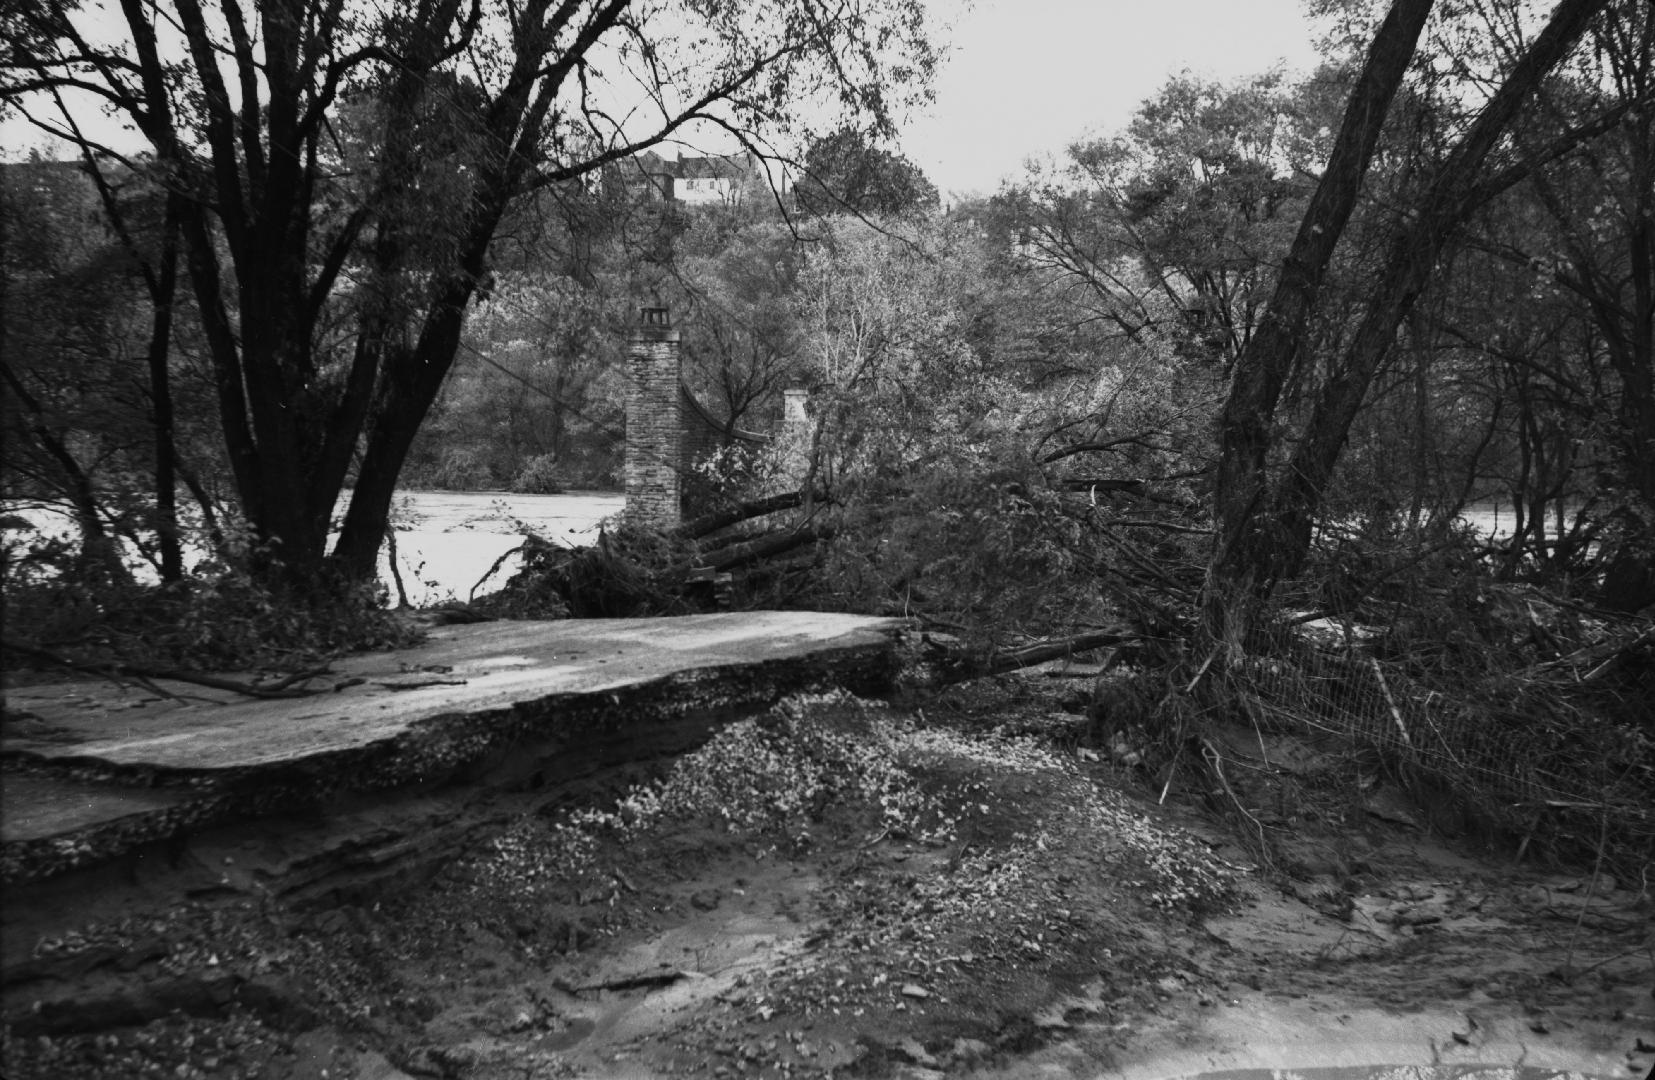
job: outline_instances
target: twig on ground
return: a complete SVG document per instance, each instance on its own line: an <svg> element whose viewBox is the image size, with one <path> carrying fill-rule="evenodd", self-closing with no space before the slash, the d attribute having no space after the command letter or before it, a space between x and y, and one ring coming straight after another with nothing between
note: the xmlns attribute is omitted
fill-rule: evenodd
<svg viewBox="0 0 1655 1080"><path fill-rule="evenodd" d="M1579 914L1567 945L1563 968L1566 973L1570 971L1574 948L1589 906L1594 895L1601 875L1605 849L1608 840L1609 818L1606 807L1601 820L1600 835L1592 876L1585 896L1582 901Z"/></svg>
<svg viewBox="0 0 1655 1080"><path fill-rule="evenodd" d="M1202 739L1201 743L1203 755L1226 794L1239 813L1258 830L1260 841L1260 856L1262 863L1269 864L1269 845L1264 827L1257 817L1244 807L1222 771L1222 756L1213 744L1207 739Z"/></svg>
<svg viewBox="0 0 1655 1080"><path fill-rule="evenodd" d="M332 673L330 665L323 665L293 673L278 679L268 684L256 681L253 685L259 689L267 691L278 691L285 690L297 684Z"/></svg>

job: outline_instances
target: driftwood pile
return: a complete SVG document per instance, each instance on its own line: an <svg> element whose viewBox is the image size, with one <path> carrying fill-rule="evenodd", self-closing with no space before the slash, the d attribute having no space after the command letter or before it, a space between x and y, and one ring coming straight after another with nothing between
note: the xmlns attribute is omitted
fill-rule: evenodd
<svg viewBox="0 0 1655 1080"><path fill-rule="evenodd" d="M524 563L501 590L460 605L444 605L433 614L445 621L473 621L480 618L607 618L681 614L805 603L817 607L822 599L812 591L824 547L838 532L833 500L823 493L795 491L735 504L696 517L665 533L625 526L601 532L595 544L580 549L558 546L532 535L500 561L516 553ZM933 682L949 683L1008 672L1137 640L1143 635L1123 628L1092 628L1073 636L997 648L965 642L949 631L922 635L919 660L929 669ZM761 520L783 512L803 510L768 528L756 526ZM909 611L923 627L929 622L924 615Z"/></svg>

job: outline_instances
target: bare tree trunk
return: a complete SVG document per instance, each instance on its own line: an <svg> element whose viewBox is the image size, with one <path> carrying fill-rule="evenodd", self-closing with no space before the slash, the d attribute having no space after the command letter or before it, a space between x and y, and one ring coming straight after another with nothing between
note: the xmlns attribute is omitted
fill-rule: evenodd
<svg viewBox="0 0 1655 1080"><path fill-rule="evenodd" d="M1397 331L1426 287L1459 230L1474 211L1502 188L1479 184L1485 162L1523 106L1551 70L1561 62L1609 0L1562 0L1533 46L1519 60L1443 166L1420 205L1394 239L1374 295L1337 374L1322 386L1304 436L1285 471L1267 515L1276 525L1280 546L1267 564L1279 577L1297 574L1308 551L1314 518L1372 381L1395 341Z"/></svg>
<svg viewBox="0 0 1655 1080"><path fill-rule="evenodd" d="M1432 6L1432 0L1396 0L1375 37L1349 103L1325 173L1311 199L1259 327L1234 365L1231 389L1219 422L1220 451L1214 496L1215 546L1203 599L1204 630L1213 641L1238 644L1250 636L1254 601L1267 595L1278 574L1276 556L1283 538L1268 518L1267 458L1272 445L1276 408L1316 307L1335 247L1352 214L1392 100L1403 79Z"/></svg>
<svg viewBox="0 0 1655 1080"><path fill-rule="evenodd" d="M1272 444L1269 427L1289 359L1298 348L1316 296L1302 282L1319 283L1338 232L1347 220L1389 104L1410 58L1430 3L1398 0L1375 39L1327 171L1312 201L1259 333L1240 360L1221 424L1221 454L1216 497L1217 543L1204 598L1204 627L1216 644L1239 647L1251 636L1258 608L1278 580L1298 573L1308 552L1315 515L1373 379L1393 345L1398 327L1411 311L1461 225L1484 202L1517 181L1523 171L1511 169L1484 183L1482 167L1522 107L1550 71L1564 58L1608 0L1562 0L1530 49L1521 57L1439 171L1426 194L1394 236L1362 320L1334 375L1322 385L1304 435L1277 483L1269 482L1265 458ZM1323 201L1342 211L1322 227L1315 217ZM1320 257L1311 279L1300 260Z"/></svg>
<svg viewBox="0 0 1655 1080"><path fill-rule="evenodd" d="M481 272L471 278L456 274L443 299L435 303L418 342L402 356L386 361L389 371L381 379L381 390L370 420L363 457L339 537L329 558L330 565L348 581L372 581L376 572L378 551L389 525L391 507L401 470L424 418L439 390L456 353L464 319L464 310ZM481 250L475 256L475 269L481 271Z"/></svg>
<svg viewBox="0 0 1655 1080"><path fill-rule="evenodd" d="M168 193L160 264L153 300L152 331L148 354L155 446L155 492L162 581L175 582L183 578L183 559L177 512L175 424L169 374L169 358L178 261L178 220L182 201L176 193Z"/></svg>

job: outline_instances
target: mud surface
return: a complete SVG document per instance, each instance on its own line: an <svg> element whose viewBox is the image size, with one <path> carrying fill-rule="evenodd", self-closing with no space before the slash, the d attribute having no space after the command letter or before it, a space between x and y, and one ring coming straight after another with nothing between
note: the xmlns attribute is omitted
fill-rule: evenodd
<svg viewBox="0 0 1655 1080"><path fill-rule="evenodd" d="M1337 749L1244 733L1293 775L1260 765L1241 791L1247 818L1176 779L1160 803L1163 782L1084 746L1043 685L1025 682L958 691L899 718L911 786L864 798L803 785L780 826L746 827L732 811L571 840L574 804L610 806L649 773L624 771L578 792L498 792L481 804L456 794L448 815L470 830L463 856L355 898L283 889L288 848L325 841L328 821L276 822L206 835L166 860L70 877L8 898L5 941L5 1077L493 1078L707 1076L1172 1076L1212 1069L1352 1064L1521 1063L1640 1080L1655 1062L1655 950L1648 885L1570 869L1517 863L1483 838L1432 833L1428 814L1382 780L1363 789L1340 780ZM1248 829L1272 839L1273 865L1260 866Z"/></svg>

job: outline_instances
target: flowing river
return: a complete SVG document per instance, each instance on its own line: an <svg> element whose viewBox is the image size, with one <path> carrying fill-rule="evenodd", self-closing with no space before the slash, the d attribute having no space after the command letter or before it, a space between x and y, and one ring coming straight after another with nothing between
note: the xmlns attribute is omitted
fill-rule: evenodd
<svg viewBox="0 0 1655 1080"><path fill-rule="evenodd" d="M465 600L487 574L477 595L498 589L520 566L516 556L499 561L522 542L528 530L554 543L576 546L592 542L601 523L624 509L625 497L618 493L587 492L550 495L409 491L398 494L393 506L396 560L409 603L420 607L450 599ZM28 543L31 538L71 537L75 530L71 519L58 508L32 504L0 505L0 512L24 519L33 527L33 537L9 529L5 537L12 543ZM380 576L394 603L398 601L388 546L380 553ZM155 578L151 568L134 554L130 561L140 578ZM192 564L206 552L186 547L186 564Z"/></svg>
<svg viewBox="0 0 1655 1080"><path fill-rule="evenodd" d="M496 562L521 543L526 530L552 542L576 546L594 541L601 523L624 510L625 499L621 493L584 492L549 495L527 495L504 492L405 491L396 496L392 514L396 537L396 562L409 603L420 607L450 599L467 600L475 587L478 595L499 589L518 567L520 561L513 555L495 567ZM1512 524L1511 507L1489 499L1467 508L1461 516L1491 538L1510 534ZM74 528L60 512L36 506L10 506L6 511L23 515L43 534L70 535ZM398 601L388 548L380 552L380 576L394 603ZM186 554L191 561L202 553Z"/></svg>
<svg viewBox="0 0 1655 1080"><path fill-rule="evenodd" d="M471 493L411 491L398 494L393 511L397 562L409 602L420 607L452 598L466 600L486 574L477 595L499 589L517 568L519 560L514 555L489 574L497 560L522 543L526 530L554 543L578 546L594 541L601 523L623 511L625 499L620 493L573 493L554 495L528 495L494 492ZM396 599L388 549L381 549L381 577Z"/></svg>

